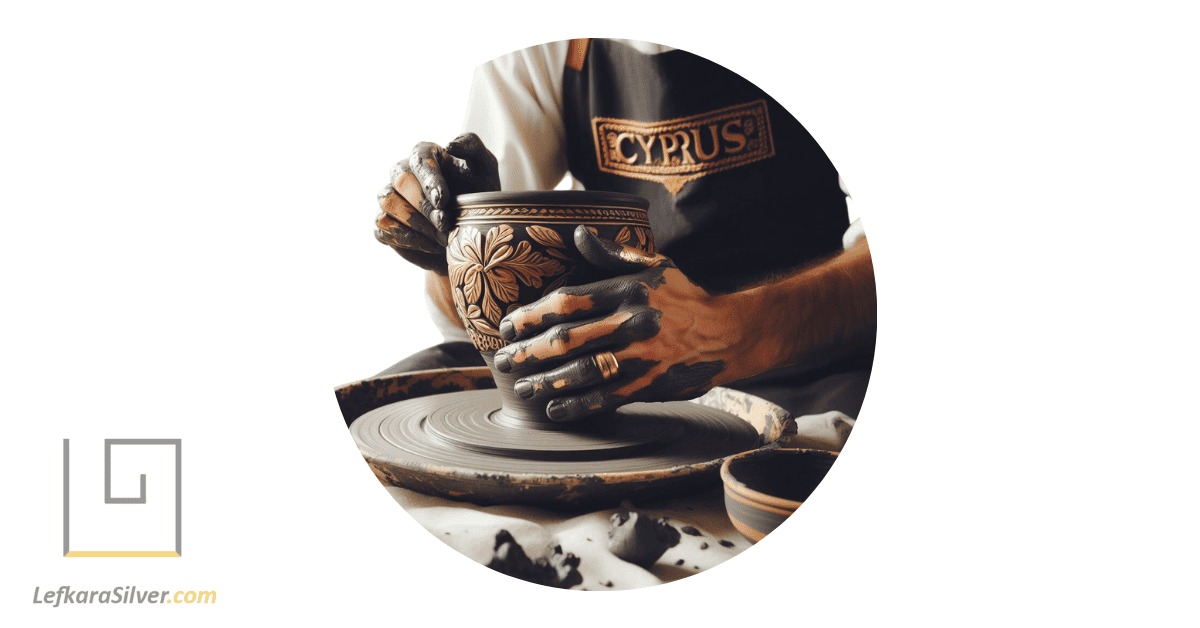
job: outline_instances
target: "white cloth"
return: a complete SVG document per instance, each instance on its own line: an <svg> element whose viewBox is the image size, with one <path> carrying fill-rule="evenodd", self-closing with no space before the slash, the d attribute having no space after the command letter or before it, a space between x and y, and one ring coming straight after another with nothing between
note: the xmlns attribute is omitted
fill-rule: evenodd
<svg viewBox="0 0 1200 628"><path fill-rule="evenodd" d="M725 510L723 491L719 486L695 495L635 506L651 518L665 517L682 534L679 543L665 552L653 565L643 568L616 557L608 550L608 535L613 509L584 513L570 513L523 506L480 506L426 495L384 484L390 495L423 527L435 537L476 562L487 565L493 557L496 535L501 530L507 530L533 561L547 556L557 548L580 559L578 570L583 579L576 589L605 590L640 588L677 580L706 570L735 556L751 545L733 526ZM841 451L856 421L841 412L833 412L796 418L797 434L786 437L785 446Z"/></svg>
<svg viewBox="0 0 1200 628"><path fill-rule="evenodd" d="M653 518L666 517L673 526L681 530L680 541L647 569L619 559L608 550L608 533L613 509L580 514L518 506L483 507L425 495L404 489L387 486L388 493L421 525L435 537L476 562L485 565L492 559L496 535L501 530L507 530L531 559L536 560L552 552L555 546L580 559L578 570L583 579L574 589L611 590L640 588L673 581L710 569L747 549L751 544L736 531L725 512L722 491L717 489L690 497L675 499L638 510ZM681 533L689 525L697 534Z"/></svg>
<svg viewBox="0 0 1200 628"><path fill-rule="evenodd" d="M474 73L462 132L475 132L498 159L502 189L508 191L553 189L567 172L566 136L563 118L563 101L562 78L569 41L558 41L531 47L502 56L478 67Z"/></svg>

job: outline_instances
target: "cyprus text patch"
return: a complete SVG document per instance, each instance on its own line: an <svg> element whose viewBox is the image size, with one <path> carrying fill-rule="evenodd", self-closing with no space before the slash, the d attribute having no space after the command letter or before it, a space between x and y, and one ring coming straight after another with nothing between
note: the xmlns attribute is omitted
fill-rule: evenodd
<svg viewBox="0 0 1200 628"><path fill-rule="evenodd" d="M592 118L592 126L600 171L662 183L671 194L677 194L684 183L707 175L771 157L775 154L766 102L760 100L679 119L650 123L603 117Z"/></svg>

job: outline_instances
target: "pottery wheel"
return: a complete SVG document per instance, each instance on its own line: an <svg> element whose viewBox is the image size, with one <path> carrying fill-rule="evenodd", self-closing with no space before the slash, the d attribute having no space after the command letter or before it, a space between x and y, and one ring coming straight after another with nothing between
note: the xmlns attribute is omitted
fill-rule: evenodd
<svg viewBox="0 0 1200 628"><path fill-rule="evenodd" d="M352 430L363 443L382 453L391 453L399 458L486 471L549 474L562 474L646 471L705 462L755 448L759 436L750 425L721 410L686 402L628 405L607 416L557 429L533 429L508 423L500 413L501 397L495 389L436 395L395 403L368 413L354 423Z"/></svg>
<svg viewBox="0 0 1200 628"><path fill-rule="evenodd" d="M366 413L353 422L350 430L378 473L386 473L390 482L417 490L484 501L504 501L527 492L534 502L556 482L573 487L566 501L576 501L579 482L570 478L595 479L598 484L611 485L614 473L640 485L687 474L692 469L759 446L760 435L750 424L723 410L688 402L629 404L612 413L579 423L540 426L513 421L501 413L501 396L495 389L432 395L389 404Z"/></svg>

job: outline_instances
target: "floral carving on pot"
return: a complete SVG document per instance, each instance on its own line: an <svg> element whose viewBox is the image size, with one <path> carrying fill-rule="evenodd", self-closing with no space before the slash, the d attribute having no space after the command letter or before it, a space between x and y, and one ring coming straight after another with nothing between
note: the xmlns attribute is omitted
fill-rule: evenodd
<svg viewBox="0 0 1200 628"><path fill-rule="evenodd" d="M574 263L566 253L566 246L562 239L557 232L550 228L534 225L526 227L526 232L532 240L545 247L547 254L562 261L566 268L572 267ZM565 285L571 276L571 271L569 270L547 285L543 292L543 296L548 294L554 290Z"/></svg>
<svg viewBox="0 0 1200 628"><path fill-rule="evenodd" d="M657 252L652 235L648 228L638 227L627 227L622 227L615 238L616 242L640 249L646 253L652 255Z"/></svg>
<svg viewBox="0 0 1200 628"><path fill-rule="evenodd" d="M536 252L528 241L522 241L515 246L511 244L514 233L512 227L505 224L490 228L485 234L475 227L462 226L451 237L447 253L449 277L456 307L469 331L499 339L497 326L504 315L519 305L520 284L535 288L541 287L544 279L563 272L566 268L554 257L567 258L562 252L548 249L553 257ZM530 233L536 242L538 237Z"/></svg>

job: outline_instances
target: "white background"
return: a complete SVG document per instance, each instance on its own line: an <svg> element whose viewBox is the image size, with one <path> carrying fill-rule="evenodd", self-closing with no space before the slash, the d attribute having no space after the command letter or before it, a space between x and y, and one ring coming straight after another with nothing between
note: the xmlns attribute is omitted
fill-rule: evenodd
<svg viewBox="0 0 1200 628"><path fill-rule="evenodd" d="M510 4L110 3L8 3L0 14L3 320L3 615L15 622L126 624L292 621L310 625L527 622L534 616L565 625L719 625L765 618L812 625L1195 625L1197 545L1194 384L1196 152L1195 37L1183 3L1002 3L993 11L956 3L888 3L771 9L752 3L705 5L617 3L535 11ZM419 276L372 236L376 189L417 139L445 141L456 135L472 67L502 53L546 40L601 35L653 40L695 52L736 70L780 100L814 135L846 178L871 240L879 292L877 366L854 438L824 485L786 527L731 563L676 584L614 595L553 591L497 576L432 540L379 488L345 431L332 391L436 340L417 299ZM61 440L108 438L182 438L185 554L181 559L66 559L61 557ZM31 603L33 590L61 587L218 590L217 605L49 608Z"/></svg>

